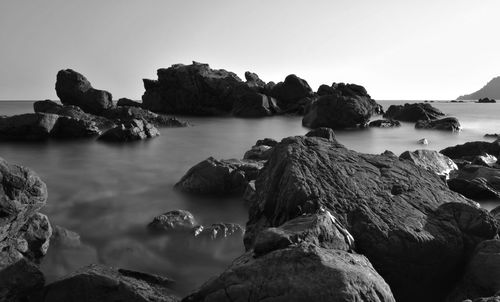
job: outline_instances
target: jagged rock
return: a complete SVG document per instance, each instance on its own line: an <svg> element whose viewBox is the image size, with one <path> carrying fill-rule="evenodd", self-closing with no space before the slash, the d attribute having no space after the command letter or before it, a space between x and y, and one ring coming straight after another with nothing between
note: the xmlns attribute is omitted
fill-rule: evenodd
<svg viewBox="0 0 500 302"><path fill-rule="evenodd" d="M328 210L345 228L353 237L356 244L356 252L364 254L388 283L397 301L441 301L455 282L466 258L478 242L495 237L497 230L496 222L489 214L477 207L476 203L448 189L445 183L435 174L406 161L390 156L362 154L345 148L337 142L313 137L299 136L284 139L276 146L270 158L256 180L256 199L251 205L244 241L248 250L255 246L255 240L260 231L268 227L275 227L304 214L313 214L322 208Z"/></svg>
<svg viewBox="0 0 500 302"><path fill-rule="evenodd" d="M260 79L258 75L255 73L251 73L253 72L246 71L245 74L246 83L249 87L254 88L259 92L266 87L266 83Z"/></svg>
<svg viewBox="0 0 500 302"><path fill-rule="evenodd" d="M49 100L46 100L42 101L36 101L33 105L35 113L56 113L61 110L62 110L63 106L53 101Z"/></svg>
<svg viewBox="0 0 500 302"><path fill-rule="evenodd" d="M477 165L463 165L458 171L454 171L450 176L451 180L447 183L451 189L465 196L475 200L494 198L500 198L500 170L493 168Z"/></svg>
<svg viewBox="0 0 500 302"><path fill-rule="evenodd" d="M368 126L371 127L388 128L397 127L401 126L401 123L398 121L394 120L380 119L381 120L376 120L369 123Z"/></svg>
<svg viewBox="0 0 500 302"><path fill-rule="evenodd" d="M201 194L223 195L242 194L244 191L248 182L255 179L259 171L263 167L263 162L250 160L217 160L210 156L209 158L192 167L181 179L175 186L179 190L190 193Z"/></svg>
<svg viewBox="0 0 500 302"><path fill-rule="evenodd" d="M275 98L279 101L279 105L287 112L296 112L301 113L304 109L304 105L308 102L304 102L304 99L310 98L314 96L314 94L308 83L303 79L293 74L286 76L284 82L277 83L270 91L269 95Z"/></svg>
<svg viewBox="0 0 500 302"><path fill-rule="evenodd" d="M193 233L195 237L212 239L210 240L223 239L232 236L243 236L244 232L244 228L238 224L232 223L216 223L209 226L198 226L193 229Z"/></svg>
<svg viewBox="0 0 500 302"><path fill-rule="evenodd" d="M81 74L71 69L67 69L65 70L60 70L57 75L56 88L56 92L61 101L65 105L74 105L79 107L85 112L99 115L103 110L114 107L111 93L101 90L94 89L86 78Z"/></svg>
<svg viewBox="0 0 500 302"><path fill-rule="evenodd" d="M120 98L117 102L117 106L121 106L136 107L141 108L143 104L136 101L126 98Z"/></svg>
<svg viewBox="0 0 500 302"><path fill-rule="evenodd" d="M245 254L234 262L232 266L215 279L213 279L206 283L196 292L181 301L187 302L202 301L208 302L215 301L247 301L251 302L266 301L318 301L343 301L390 302L395 301L389 287L364 256L337 250L326 249L307 244L299 245L273 251L255 259L251 254Z"/></svg>
<svg viewBox="0 0 500 302"><path fill-rule="evenodd" d="M306 134L306 136L311 137L318 137L326 139L330 141L336 141L335 139L335 135L334 131L330 128L325 127L321 127L310 131Z"/></svg>
<svg viewBox="0 0 500 302"><path fill-rule="evenodd" d="M272 147L264 145L259 145L261 146L254 145L256 146L252 146L251 150L247 151L244 155L243 159L260 160L266 160L269 158Z"/></svg>
<svg viewBox="0 0 500 302"><path fill-rule="evenodd" d="M99 128L97 123L93 120L77 119L65 116L59 116L55 125L50 133L50 137L55 138L61 139L84 138L93 137L97 136L101 134L101 130Z"/></svg>
<svg viewBox="0 0 500 302"><path fill-rule="evenodd" d="M476 102L479 103L496 103L496 100L495 99L491 99L486 97L485 98L481 98Z"/></svg>
<svg viewBox="0 0 500 302"><path fill-rule="evenodd" d="M433 120L438 119L445 115L440 110L427 103L420 103L408 104L401 105L391 105L387 110L383 116L385 118L396 120L412 122L416 122L420 120Z"/></svg>
<svg viewBox="0 0 500 302"><path fill-rule="evenodd" d="M363 96L351 96L335 94L320 97L310 105L301 123L306 127L310 128L327 127L335 129L342 128L352 128L365 125L373 114L379 109L379 105L369 97Z"/></svg>
<svg viewBox="0 0 500 302"><path fill-rule="evenodd" d="M244 203L248 208L256 199L255 180L251 180L253 181L249 181L247 186L245 189L243 196Z"/></svg>
<svg viewBox="0 0 500 302"><path fill-rule="evenodd" d="M461 126L457 118L452 117L448 117L446 118L434 120L420 120L415 124L415 128L418 129L428 129L443 130L457 132L461 131Z"/></svg>
<svg viewBox="0 0 500 302"><path fill-rule="evenodd" d="M281 113L281 110L277 104L277 100L269 96L263 94L257 93L250 93L244 95L236 100L233 106L232 113L234 116L243 117L259 117L270 116Z"/></svg>
<svg viewBox="0 0 500 302"><path fill-rule="evenodd" d="M261 140L259 140L256 142L256 146L264 145L267 146L273 147L279 143L275 140L271 138L265 138Z"/></svg>
<svg viewBox="0 0 500 302"><path fill-rule="evenodd" d="M90 265L79 270L62 279L48 285L43 290L36 298L35 301L44 302L67 302L65 301L80 302L108 301L167 302L171 302L180 300L174 294L171 288L173 281L167 278L149 274L121 269L115 269L99 265Z"/></svg>
<svg viewBox="0 0 500 302"><path fill-rule="evenodd" d="M148 225L148 229L152 232L157 233L176 231L185 231L193 229L197 224L197 223L193 215L189 212L185 210L174 210L165 213L161 215L155 217L152 222Z"/></svg>
<svg viewBox="0 0 500 302"><path fill-rule="evenodd" d="M20 230L20 237L26 241L27 245L27 249L23 252L25 257L32 260L37 263L39 263L40 259L46 254L50 243L50 239L52 234L52 228L49 221L48 217L45 215L40 213L36 213L30 217L26 223Z"/></svg>
<svg viewBox="0 0 500 302"><path fill-rule="evenodd" d="M50 134L56 123L59 117L53 114L33 113L24 114L7 117L0 117L0 139L5 140L45 140L49 138Z"/></svg>
<svg viewBox="0 0 500 302"><path fill-rule="evenodd" d="M137 107L127 106L119 106L114 108L108 109L100 113L107 118L119 122L135 120L142 120L152 124L158 127L185 127L189 124L179 120L175 118L155 113L148 110Z"/></svg>
<svg viewBox="0 0 500 302"><path fill-rule="evenodd" d="M485 153L498 157L500 154L500 141L489 142L479 141L473 142L468 142L464 144L458 145L451 147L447 147L439 152L453 159L463 159L471 161L477 156L481 155Z"/></svg>
<svg viewBox="0 0 500 302"><path fill-rule="evenodd" d="M451 159L444 155L436 151L432 150L426 150L420 149L412 152L408 151L403 152L399 157L401 159L408 160L416 165L435 173L440 176L447 178L449 177L451 171L458 169L457 165Z"/></svg>
<svg viewBox="0 0 500 302"><path fill-rule="evenodd" d="M122 124L103 133L98 139L103 141L114 142L124 142L141 140L155 137L160 135L158 129L151 124L143 120L133 119L129 121L126 121Z"/></svg>

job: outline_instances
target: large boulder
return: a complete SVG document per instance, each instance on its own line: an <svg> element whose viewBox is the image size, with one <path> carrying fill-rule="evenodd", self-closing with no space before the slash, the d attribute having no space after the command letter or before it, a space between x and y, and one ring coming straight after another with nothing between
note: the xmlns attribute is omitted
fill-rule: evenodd
<svg viewBox="0 0 500 302"><path fill-rule="evenodd" d="M308 103L306 100L314 96L313 92L307 81L293 74L291 74L285 78L284 82L280 82L273 87L269 93L269 95L275 98L279 101L279 105L287 112L294 112L301 113L304 109L304 105Z"/></svg>
<svg viewBox="0 0 500 302"><path fill-rule="evenodd" d="M449 178L450 172L458 169L457 165L451 159L444 155L436 151L432 150L419 149L412 152L406 151L401 154L399 158L402 159L408 160L415 164L415 165L419 166L446 178Z"/></svg>
<svg viewBox="0 0 500 302"><path fill-rule="evenodd" d="M263 161L229 159L231 160L218 160L211 157L190 168L187 172L175 186L178 189L185 192L199 194L224 195L243 194L248 182L255 179L263 165Z"/></svg>
<svg viewBox="0 0 500 302"><path fill-rule="evenodd" d="M469 142L459 145L448 147L439 152L453 159L464 159L472 161L477 156L483 155L485 153L498 157L500 154L500 141L489 142L483 141L477 141L473 142Z"/></svg>
<svg viewBox="0 0 500 302"><path fill-rule="evenodd" d="M461 126L457 118L451 117L446 117L446 118L434 120L420 120L415 124L415 128L418 129L425 129L444 130L449 131L458 132L461 130Z"/></svg>
<svg viewBox="0 0 500 302"><path fill-rule="evenodd" d="M111 93L101 90L94 89L89 81L81 74L71 69L67 69L65 70L60 70L57 75L56 87L56 92L61 101L65 105L74 105L79 107L85 112L99 115L103 110L114 107Z"/></svg>
<svg viewBox="0 0 500 302"><path fill-rule="evenodd" d="M132 119L104 132L98 139L103 141L112 142L126 142L142 140L155 137L160 135L158 129L154 126L146 121L137 119Z"/></svg>
<svg viewBox="0 0 500 302"><path fill-rule="evenodd" d="M365 125L373 114L378 110L379 106L377 103L368 97L364 96L352 96L336 94L320 96L317 100L310 105L301 123L306 127L310 128L327 127L335 129L340 128L352 128Z"/></svg>
<svg viewBox="0 0 500 302"><path fill-rule="evenodd" d="M7 117L0 117L0 140L44 140L48 139L59 117L60 116L54 114L32 113L24 114Z"/></svg>
<svg viewBox="0 0 500 302"><path fill-rule="evenodd" d="M183 299L184 302L191 302L200 301L209 302L213 301L222 302L247 301L252 302L267 301L271 302L284 301L315 301L319 302L336 301L390 302L395 301L388 285L372 266L366 257L339 250L327 249L306 243L276 250L256 258L250 253L244 255L235 261L232 266L216 278L204 284L198 291Z"/></svg>
<svg viewBox="0 0 500 302"><path fill-rule="evenodd" d="M278 226L301 215L315 213L322 209L328 210L346 229L353 236L357 252L365 255L389 285L397 301L441 301L457 280L465 260L478 242L495 237L497 230L496 221L485 211L478 208L476 203L448 189L445 183L434 173L394 156L361 154L347 149L337 142L314 137L300 136L283 139L275 148L256 181L256 195L251 205L245 236L245 245L248 250L254 249L257 235L265 228Z"/></svg>
<svg viewBox="0 0 500 302"><path fill-rule="evenodd" d="M179 300L171 289L173 281L167 278L144 273L121 269L115 269L99 265L90 265L79 270L69 275L62 279L48 285L38 294L34 300L38 302L64 302L68 301L79 302L109 301L154 302L171 302Z"/></svg>
<svg viewBox="0 0 500 302"><path fill-rule="evenodd" d="M47 198L47 187L31 169L11 164L0 158L0 176L2 180L0 186L0 294L0 301L16 301L42 287L44 283L44 277L36 264L47 250L51 229L47 217L37 212L45 205Z"/></svg>
<svg viewBox="0 0 500 302"><path fill-rule="evenodd" d="M445 115L440 110L427 103L417 103L409 104L407 103L403 105L391 105L387 110L383 116L385 118L403 121L412 122L416 122L420 120L433 120L438 119Z"/></svg>
<svg viewBox="0 0 500 302"><path fill-rule="evenodd" d="M479 165L474 165L468 164L461 167L458 171L454 171L450 176L452 178L448 183L450 188L470 198L477 200L494 198L496 199L500 197L500 169L492 168Z"/></svg>

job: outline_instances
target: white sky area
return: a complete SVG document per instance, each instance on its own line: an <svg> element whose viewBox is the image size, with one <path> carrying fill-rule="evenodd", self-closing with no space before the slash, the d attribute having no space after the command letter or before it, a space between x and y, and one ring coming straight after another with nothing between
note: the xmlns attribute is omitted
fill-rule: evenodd
<svg viewBox="0 0 500 302"><path fill-rule="evenodd" d="M402 100L453 99L462 94L474 92L486 84L491 78L500 75L499 0L344 0L191 0L0 0L0 100L57 99L54 88L57 70L71 68L83 73L96 88L110 91L116 99L123 97L139 99L144 91L141 78L156 78L156 70L177 63L189 64L193 60L210 64L212 68L221 68L235 72L243 79L246 70L254 71L265 81L281 82L287 75L293 73L307 80L314 90L322 83L343 82L357 83L365 86L372 97L379 100L392 99Z"/></svg>

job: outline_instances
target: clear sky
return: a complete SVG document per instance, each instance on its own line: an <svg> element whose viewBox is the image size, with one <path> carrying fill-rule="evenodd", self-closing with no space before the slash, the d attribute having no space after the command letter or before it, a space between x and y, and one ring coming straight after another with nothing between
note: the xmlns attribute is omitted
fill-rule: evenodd
<svg viewBox="0 0 500 302"><path fill-rule="evenodd" d="M54 87L58 69L71 68L85 74L95 88L109 90L116 99L122 97L139 99L143 92L142 78L156 78L156 69L178 63L189 63L193 60L208 63L214 68L222 68L236 72L241 78L246 70L254 71L265 81L282 81L287 74L294 73L303 78L315 89L322 83L349 82L364 85L374 99L449 99L477 90L493 77L500 75L499 0L289 0L42 0L0 0L0 99L56 99Z"/></svg>

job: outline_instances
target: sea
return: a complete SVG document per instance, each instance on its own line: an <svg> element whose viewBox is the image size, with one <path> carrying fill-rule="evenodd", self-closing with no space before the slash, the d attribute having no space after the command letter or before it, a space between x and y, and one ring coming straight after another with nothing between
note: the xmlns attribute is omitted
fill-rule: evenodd
<svg viewBox="0 0 500 302"><path fill-rule="evenodd" d="M0 156L9 162L26 166L36 171L47 185L49 194L47 205L40 211L49 216L51 223L79 233L83 245L71 248L50 247L40 267L50 283L87 264L96 263L167 276L175 280L175 289L182 295L191 292L210 278L219 274L237 257L244 252L242 239L237 237L214 241L182 236L150 235L145 228L154 217L170 210L183 209L192 212L199 223L205 225L221 222L246 224L248 214L239 198L218 198L187 195L173 189L174 185L190 167L211 156L221 159L240 158L259 139L268 137L280 140L285 137L305 134L309 130L301 126L301 117L283 116L255 119L224 117L180 117L193 125L186 128L162 128L160 137L140 142L123 144L107 144L92 140L52 141L40 143L0 142ZM448 115L458 117L463 129L460 133L415 129L413 123L402 123L402 127L386 129L381 128L335 131L338 141L354 151L377 154L389 150L398 155L407 150L426 149L438 150L471 141L494 141L483 136L487 133L500 133L500 103L479 104L471 102L457 103L434 101L433 105ZM0 115L11 115L33 112L33 101L1 101ZM378 101L386 108L394 104L403 104L410 101ZM494 201L482 202L483 207L490 209L500 204ZM429 145L417 144L421 138L428 139Z"/></svg>

